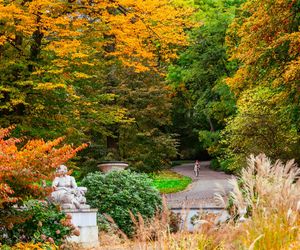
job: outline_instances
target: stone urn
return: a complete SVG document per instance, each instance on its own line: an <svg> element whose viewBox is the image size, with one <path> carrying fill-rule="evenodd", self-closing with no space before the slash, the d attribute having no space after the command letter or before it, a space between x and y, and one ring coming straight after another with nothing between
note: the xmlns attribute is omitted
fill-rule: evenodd
<svg viewBox="0 0 300 250"><path fill-rule="evenodd" d="M107 162L103 162L99 164L98 165L99 168L102 172L107 173L111 172L112 171L121 171L125 169L127 166L128 168L128 164L124 162L116 161L111 161Z"/></svg>

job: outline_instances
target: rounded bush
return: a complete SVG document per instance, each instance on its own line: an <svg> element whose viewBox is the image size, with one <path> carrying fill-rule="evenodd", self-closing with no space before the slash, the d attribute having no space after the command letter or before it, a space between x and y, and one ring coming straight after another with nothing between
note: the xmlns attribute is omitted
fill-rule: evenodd
<svg viewBox="0 0 300 250"><path fill-rule="evenodd" d="M88 204L94 208L98 208L98 212L100 215L104 213L112 217L115 222L120 229L130 237L134 232L134 226L130 216L130 212L136 217L139 213L145 219L153 217L158 209L161 209L162 201L158 190L151 186L151 180L144 174L140 174L126 170L124 171L115 171L105 174L98 172L88 174L83 180L81 184L88 188L86 196Z"/></svg>
<svg viewBox="0 0 300 250"><path fill-rule="evenodd" d="M13 245L21 242L46 243L60 245L62 244L66 237L71 236L75 227L72 225L71 220L60 208L53 204L47 202L45 201L31 200L24 203L24 207L21 209L17 209L13 207L6 209L0 209L0 242L9 245Z"/></svg>

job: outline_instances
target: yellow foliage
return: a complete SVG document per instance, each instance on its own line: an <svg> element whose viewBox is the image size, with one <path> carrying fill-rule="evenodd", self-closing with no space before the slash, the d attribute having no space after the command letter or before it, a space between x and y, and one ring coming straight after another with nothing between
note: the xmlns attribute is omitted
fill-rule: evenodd
<svg viewBox="0 0 300 250"><path fill-rule="evenodd" d="M31 40L37 32L42 35L42 44L47 45L42 49L54 53L59 58L81 59L82 63L88 66L88 56L100 47L105 48L104 37L110 37L112 41L107 41L115 46L113 50L108 52L118 57L129 66L136 66L137 71L143 71L152 66L157 66L158 60L167 61L176 57L176 46L187 46L187 36L183 30L196 25L189 18L194 10L179 1L174 3L169 0L119 0L115 1L97 0L92 4L88 1L72 1L72 5L68 1L52 0L35 0L31 1L0 1L0 17L4 30L0 37L0 44L12 44L16 35L21 36L25 39ZM93 42L85 43L90 38L94 38Z"/></svg>
<svg viewBox="0 0 300 250"><path fill-rule="evenodd" d="M25 243L20 242L22 243L18 243L12 247L12 250L47 250L57 250L60 248L54 244L46 243L35 243L31 242Z"/></svg>
<svg viewBox="0 0 300 250"><path fill-rule="evenodd" d="M126 120L126 114L127 110L123 108L124 109L120 108L119 109L112 111L111 111L110 115L114 117L115 117L115 121L119 123L131 123L135 121L135 119L133 118L127 118Z"/></svg>
<svg viewBox="0 0 300 250"><path fill-rule="evenodd" d="M295 82L300 79L300 56L298 56L295 60L291 61L285 68L285 73L283 74L283 78L285 81L286 82ZM299 43L299 47L300 49L300 45ZM296 85L295 87L297 87ZM299 35L300 37L300 34Z"/></svg>
<svg viewBox="0 0 300 250"><path fill-rule="evenodd" d="M300 75L299 59L300 35L299 29L297 26L297 1L273 0L248 0L241 6L241 14L231 25L226 40L231 56L231 60L238 60L241 64L235 75L231 78L227 79L227 82L234 92L238 94L245 89L262 84L278 87L279 86L287 87L287 91L293 92L298 90Z"/></svg>
<svg viewBox="0 0 300 250"><path fill-rule="evenodd" d="M35 89L40 90L45 90L43 91L52 90L58 88L66 88L65 84L55 83L48 82L46 83L39 83L35 88Z"/></svg>
<svg viewBox="0 0 300 250"><path fill-rule="evenodd" d="M74 74L76 78L86 78L84 79L89 78L90 78L90 76L84 73L79 72L75 72L72 74Z"/></svg>

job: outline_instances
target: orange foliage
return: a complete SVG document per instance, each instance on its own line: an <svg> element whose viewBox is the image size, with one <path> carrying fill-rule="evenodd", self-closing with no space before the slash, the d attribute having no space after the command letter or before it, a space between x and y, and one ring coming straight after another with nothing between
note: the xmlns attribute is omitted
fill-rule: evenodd
<svg viewBox="0 0 300 250"><path fill-rule="evenodd" d="M161 61L166 62L177 57L176 50L176 46L184 46L188 44L186 35L184 30L196 25L187 17L191 16L193 9L174 4L174 1L164 0L119 0L115 1L105 1L107 5L103 15L105 22L109 25L110 29L107 34L113 37L116 48L112 53L120 58L125 65L135 67L137 72L147 70L148 67L157 66Z"/></svg>
<svg viewBox="0 0 300 250"><path fill-rule="evenodd" d="M0 0L0 19L4 29L0 33L0 45L14 46L18 51L22 49L19 43L23 40L35 41L29 50L36 49L38 53L49 52L54 52L57 57L54 61L57 69L49 69L56 75L71 65L86 65L93 66L94 62L89 59L92 53L104 53L103 49L112 44L113 50L106 50L106 53L117 56L126 66L134 66L138 72L146 70L151 66L155 66L162 61L168 61L176 56L176 45L187 45L187 37L183 29L191 27L195 24L188 19L193 10L185 5L168 0L96 0L92 1L86 0L77 1L45 0L19 1L8 1ZM21 52L28 53L28 49Z"/></svg>
<svg viewBox="0 0 300 250"><path fill-rule="evenodd" d="M227 37L227 43L232 60L236 59L242 63L235 75L227 80L228 85L238 94L245 89L262 84L270 84L274 87L281 86L287 87L289 92L299 92L300 66L300 33L297 21L299 13L299 1L273 0L248 0L242 5L240 15L231 25Z"/></svg>
<svg viewBox="0 0 300 250"><path fill-rule="evenodd" d="M45 196L50 191L49 188L45 188L40 184L41 180L51 180L53 177L54 169L59 165L64 163L76 155L77 152L87 146L86 143L76 148L73 148L69 145L64 145L60 147L56 147L63 141L64 138L59 138L52 141L34 140L28 141L24 146L19 149L17 145L22 140L14 138L8 138L12 129L12 127L4 129L0 129L0 208L4 202L15 202L27 197L34 197L36 198Z"/></svg>

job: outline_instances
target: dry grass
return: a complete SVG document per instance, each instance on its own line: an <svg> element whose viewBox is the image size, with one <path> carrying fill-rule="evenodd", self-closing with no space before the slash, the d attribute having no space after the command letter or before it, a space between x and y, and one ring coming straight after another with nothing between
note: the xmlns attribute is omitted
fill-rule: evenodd
<svg viewBox="0 0 300 250"><path fill-rule="evenodd" d="M238 185L237 179L231 182L234 186L234 190L232 194L235 206L240 210L247 208L250 217L241 225L236 225L232 230L239 230L240 234L234 239L236 246L245 249L273 250L280 249L300 249L300 183L299 179L300 175L300 169L291 160L285 164L277 160L274 164L263 154L256 157L252 156L248 159L248 167L241 172L242 186Z"/></svg>
<svg viewBox="0 0 300 250"><path fill-rule="evenodd" d="M157 214L155 218L149 223L145 222L142 217L136 218L132 217L137 229L137 233L135 239L128 239L125 237L120 237L115 234L101 234L101 247L98 249L121 250L194 250L210 250L214 249L239 250L247 249L252 250L293 250L300 249L300 180L299 182L300 169L291 161L285 164L278 161L274 164L264 155L260 155L256 157L252 156L248 159L248 167L243 170L239 180L233 180L232 184L234 188L231 194L236 212L244 210L247 211L246 220L242 222L232 220L221 225L214 225L215 218L209 215L201 218L202 225L198 230L191 233L184 229L176 233L171 233L168 224L169 212L166 206L162 214Z"/></svg>
<svg viewBox="0 0 300 250"><path fill-rule="evenodd" d="M186 228L182 228L178 233L171 233L169 226L170 211L166 206L166 202L164 202L164 207L162 212L158 214L150 222L146 222L140 215L136 219L132 214L131 216L137 230L136 235L133 239L127 239L124 237L116 237L116 234L101 234L101 247L98 249L105 250L111 250L109 249L118 250L168 250L194 250L199 249L212 250L223 249L220 244L215 245L213 240L210 235L212 230L213 232L215 227L213 221L215 220L215 216L209 215L205 215L206 217L201 217L202 226L197 231L190 233Z"/></svg>

